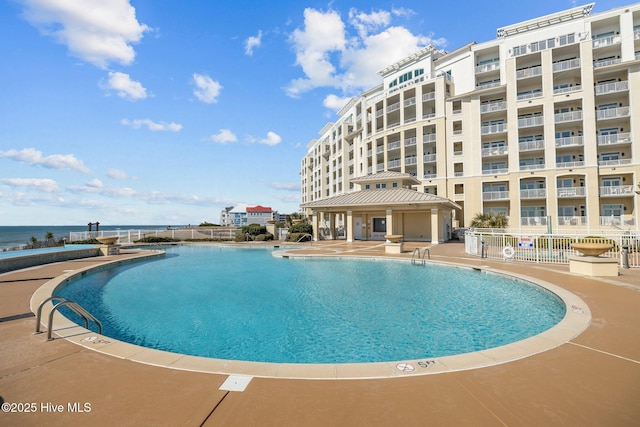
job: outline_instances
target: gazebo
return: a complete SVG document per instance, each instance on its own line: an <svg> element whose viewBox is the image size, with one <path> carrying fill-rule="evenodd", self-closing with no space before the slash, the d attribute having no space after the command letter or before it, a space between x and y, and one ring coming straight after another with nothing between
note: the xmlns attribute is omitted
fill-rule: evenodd
<svg viewBox="0 0 640 427"><path fill-rule="evenodd" d="M352 183L360 186L361 190L302 204L301 208L311 212L314 240L318 240L321 221L330 229L329 234L334 240L337 236L337 218L342 218L347 242L358 240L384 240L387 235L402 235L404 240L413 241L429 241L434 244L448 240L451 234L452 213L463 208L449 199L435 195L419 192L411 187L421 184L415 177L405 173L387 171L353 179Z"/></svg>

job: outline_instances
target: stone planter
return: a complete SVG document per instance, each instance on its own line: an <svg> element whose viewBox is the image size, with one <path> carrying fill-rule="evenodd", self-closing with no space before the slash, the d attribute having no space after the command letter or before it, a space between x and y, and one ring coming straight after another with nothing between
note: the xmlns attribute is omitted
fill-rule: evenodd
<svg viewBox="0 0 640 427"><path fill-rule="evenodd" d="M609 244L597 243L572 243L571 245L573 249L585 256L597 257L613 248L613 245Z"/></svg>
<svg viewBox="0 0 640 427"><path fill-rule="evenodd" d="M101 243L107 245L112 245L117 241L119 237L117 236L105 236L101 237L97 237L96 240L97 240Z"/></svg>
<svg viewBox="0 0 640 427"><path fill-rule="evenodd" d="M384 236L387 241L391 243L400 243L403 238L403 235L386 235Z"/></svg>

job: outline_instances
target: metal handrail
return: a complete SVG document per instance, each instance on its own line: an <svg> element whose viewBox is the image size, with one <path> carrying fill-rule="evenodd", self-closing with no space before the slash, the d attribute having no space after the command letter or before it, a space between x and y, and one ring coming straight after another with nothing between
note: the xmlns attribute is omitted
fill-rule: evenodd
<svg viewBox="0 0 640 427"><path fill-rule="evenodd" d="M300 237L296 243L301 243L299 242L303 240L301 239L303 239L307 236L309 236L311 238L310 241L312 245L313 237L311 234L307 233L306 233L304 234Z"/></svg>
<svg viewBox="0 0 640 427"><path fill-rule="evenodd" d="M85 329L88 329L89 321L94 322L98 327L98 333L101 334L103 328L101 322L85 309L75 302L67 300L61 297L49 297L42 302L38 308L37 319L36 333L40 333L39 328L42 306L47 302L56 299L62 300L54 305L48 316L47 330L47 341L52 340L52 333L53 317L56 311L61 307L66 306L84 319Z"/></svg>
<svg viewBox="0 0 640 427"><path fill-rule="evenodd" d="M418 258L423 266L426 264L425 256L428 256L429 261L430 259L430 252L429 248L424 248L424 253L423 251L421 256L421 252L420 248L415 248L412 254L411 264L416 265L416 253L417 255L417 260Z"/></svg>

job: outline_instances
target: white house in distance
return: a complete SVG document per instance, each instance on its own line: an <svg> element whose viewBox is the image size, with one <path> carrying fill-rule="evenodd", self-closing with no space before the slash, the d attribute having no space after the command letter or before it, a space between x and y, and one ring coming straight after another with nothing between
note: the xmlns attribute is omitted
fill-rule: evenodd
<svg viewBox="0 0 640 427"><path fill-rule="evenodd" d="M228 207L221 211L220 218L220 224L223 226L235 226L240 227L252 224L266 225L268 220L274 219L274 214L276 214L271 207L266 207L259 205L253 207L246 204L240 204L234 207Z"/></svg>

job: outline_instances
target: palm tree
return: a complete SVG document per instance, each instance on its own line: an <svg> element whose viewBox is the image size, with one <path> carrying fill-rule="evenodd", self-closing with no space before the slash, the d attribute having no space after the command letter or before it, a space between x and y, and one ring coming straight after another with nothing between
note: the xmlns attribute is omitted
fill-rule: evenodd
<svg viewBox="0 0 640 427"><path fill-rule="evenodd" d="M492 212L486 213L479 213L475 215L471 222L471 228L505 228L508 224L508 218L502 213L497 214Z"/></svg>

